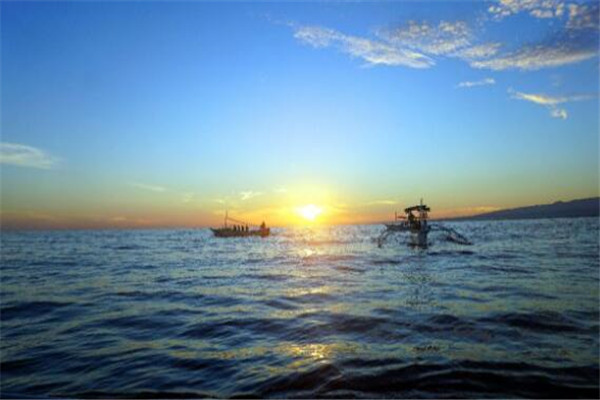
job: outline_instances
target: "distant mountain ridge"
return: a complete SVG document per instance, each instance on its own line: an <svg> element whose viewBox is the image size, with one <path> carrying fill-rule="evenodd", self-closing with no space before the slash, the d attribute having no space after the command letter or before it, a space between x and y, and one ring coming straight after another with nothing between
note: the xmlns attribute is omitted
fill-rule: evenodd
<svg viewBox="0 0 600 400"><path fill-rule="evenodd" d="M502 210L466 217L454 218L451 220L497 220L520 219L557 218L568 218L600 216L600 197L581 199L564 202L560 201L550 204L529 206Z"/></svg>

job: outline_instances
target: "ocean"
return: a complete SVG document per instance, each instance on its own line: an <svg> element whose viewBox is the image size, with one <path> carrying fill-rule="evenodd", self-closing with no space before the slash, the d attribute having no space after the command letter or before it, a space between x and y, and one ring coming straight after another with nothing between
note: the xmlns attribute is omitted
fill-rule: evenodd
<svg viewBox="0 0 600 400"><path fill-rule="evenodd" d="M461 247L432 232L429 249L407 247L406 238L398 234L379 248L375 240L384 228L380 225L273 229L271 238L214 239L209 229L49 231L6 231L1 233L0 318L0 393L2 397L121 398L125 397L298 398L483 398L490 397L599 398L599 309L600 259L598 218L444 223L465 235L475 244Z"/></svg>

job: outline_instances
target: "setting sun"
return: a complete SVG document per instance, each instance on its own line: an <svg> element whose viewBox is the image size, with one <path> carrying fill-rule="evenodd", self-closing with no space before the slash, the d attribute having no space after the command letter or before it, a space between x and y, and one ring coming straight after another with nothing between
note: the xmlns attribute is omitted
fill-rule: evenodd
<svg viewBox="0 0 600 400"><path fill-rule="evenodd" d="M304 206L297 209L298 214L299 214L304 218L309 221L313 221L317 218L316 217L322 213L322 209L320 207L316 206L313 204L309 204Z"/></svg>

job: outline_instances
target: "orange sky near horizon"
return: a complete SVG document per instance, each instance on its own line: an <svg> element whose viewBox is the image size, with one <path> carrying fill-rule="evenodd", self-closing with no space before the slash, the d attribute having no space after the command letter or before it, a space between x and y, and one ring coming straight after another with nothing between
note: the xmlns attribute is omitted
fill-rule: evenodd
<svg viewBox="0 0 600 400"><path fill-rule="evenodd" d="M157 206L122 213L98 210L94 213L62 210L2 212L0 216L0 227L4 230L73 229L135 229L164 228L196 228L217 227L223 225L225 210L210 210L199 208L173 209ZM380 200L361 204L349 205L340 203L334 204L318 203L297 203L299 205L250 207L233 206L228 209L229 216L256 225L264 221L271 227L339 225L354 224L375 224L393 220L395 211L401 214L404 208L418 203L418 200L410 204L404 204L391 200ZM445 208L441 205L424 202L432 207L430 218L435 219L470 216L498 210L505 208L534 205L530 204L512 205L503 207L486 205L480 206ZM307 206L314 207L319 210L313 221L304 215L301 210ZM572 199L560 199L566 201Z"/></svg>

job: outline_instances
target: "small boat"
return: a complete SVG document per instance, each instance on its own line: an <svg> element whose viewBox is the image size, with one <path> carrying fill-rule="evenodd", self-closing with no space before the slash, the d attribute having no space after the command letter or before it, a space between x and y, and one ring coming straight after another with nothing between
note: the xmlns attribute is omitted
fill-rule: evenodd
<svg viewBox="0 0 600 400"><path fill-rule="evenodd" d="M462 245L473 245L468 239L455 230L440 224L429 224L428 219L429 207L423 204L422 198L420 204L413 206L404 209L405 215L399 217L397 212L393 222L385 224L386 230L377 238L378 246L381 247L387 238L394 233L410 233L410 240L409 245L417 247L424 248L428 248L428 233L431 231L438 231L443 232L446 236L446 240Z"/></svg>
<svg viewBox="0 0 600 400"><path fill-rule="evenodd" d="M421 247L427 247L427 235L430 230L430 226L428 224L428 212L430 212L430 208L424 204L423 204L422 198L420 204L406 208L404 209L405 215L400 217L395 212L395 219L393 223L385 224L388 232L410 232L412 244ZM417 212L416 216L413 212Z"/></svg>
<svg viewBox="0 0 600 400"><path fill-rule="evenodd" d="M226 211L223 228L210 228L215 237L225 238L234 237L249 237L253 236L266 237L270 235L270 228L266 226L264 220L261 225L257 227L246 222L230 218ZM233 222L233 224L228 224L228 222Z"/></svg>

